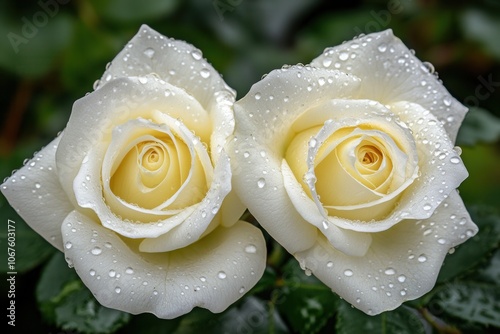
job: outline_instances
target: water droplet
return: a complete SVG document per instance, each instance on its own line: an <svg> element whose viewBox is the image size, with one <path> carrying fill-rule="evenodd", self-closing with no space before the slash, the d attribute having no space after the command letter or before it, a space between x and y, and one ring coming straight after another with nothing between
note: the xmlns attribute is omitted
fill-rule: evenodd
<svg viewBox="0 0 500 334"><path fill-rule="evenodd" d="M120 287L116 287L115 289L115 293L119 294L121 292L121 288Z"/></svg>
<svg viewBox="0 0 500 334"><path fill-rule="evenodd" d="M245 288L243 287L242 286L239 290L239 293L242 294L245 292Z"/></svg>
<svg viewBox="0 0 500 334"><path fill-rule="evenodd" d="M153 58L154 54L155 54L155 50L151 48L148 48L144 50L143 53L146 57L151 58L149 59Z"/></svg>
<svg viewBox="0 0 500 334"><path fill-rule="evenodd" d="M208 215L207 214L205 210L202 210L201 213L202 218L204 218Z"/></svg>
<svg viewBox="0 0 500 334"><path fill-rule="evenodd" d="M432 229L426 229L423 233L424 236L427 236L432 233Z"/></svg>
<svg viewBox="0 0 500 334"><path fill-rule="evenodd" d="M191 56L196 60L200 60L202 58L202 54L201 51L197 50L195 50L191 52Z"/></svg>
<svg viewBox="0 0 500 334"><path fill-rule="evenodd" d="M333 267L333 263L334 262L330 261L328 262L327 263L327 267L329 268Z"/></svg>
<svg viewBox="0 0 500 334"><path fill-rule="evenodd" d="M418 261L422 263L427 261L427 257L423 254L422 254L418 257Z"/></svg>
<svg viewBox="0 0 500 334"><path fill-rule="evenodd" d="M349 57L349 53L344 51L339 54L339 59L343 61L347 60Z"/></svg>
<svg viewBox="0 0 500 334"><path fill-rule="evenodd" d="M329 226L328 221L324 220L322 221L322 225L325 230L329 228Z"/></svg>
<svg viewBox="0 0 500 334"><path fill-rule="evenodd" d="M450 255L454 253L455 252L455 248L453 247L449 249L448 254L450 254Z"/></svg>
<svg viewBox="0 0 500 334"><path fill-rule="evenodd" d="M247 151L246 150L243 154L244 158L248 158L250 155L251 154Z"/></svg>
<svg viewBox="0 0 500 334"><path fill-rule="evenodd" d="M324 67L329 67L331 65L332 61L332 59L328 58L324 58L322 63Z"/></svg>
<svg viewBox="0 0 500 334"><path fill-rule="evenodd" d="M225 272L223 271L219 271L217 275L218 278L221 279L225 279L227 276Z"/></svg>
<svg viewBox="0 0 500 334"><path fill-rule="evenodd" d="M116 271L112 269L111 270L110 269L108 273L109 277L110 277L112 278L116 276Z"/></svg>
<svg viewBox="0 0 500 334"><path fill-rule="evenodd" d="M206 277L202 276L201 278L200 276L200 281L202 282L206 282Z"/></svg>
<svg viewBox="0 0 500 334"><path fill-rule="evenodd" d="M321 77L318 79L318 83L321 87L322 86L324 85L326 81L325 78Z"/></svg>
<svg viewBox="0 0 500 334"><path fill-rule="evenodd" d="M38 183L35 183L35 188L40 189L41 187L40 183L36 182Z"/></svg>
<svg viewBox="0 0 500 334"><path fill-rule="evenodd" d="M405 296L406 295L406 291L405 290L401 290L400 293L401 296Z"/></svg>
<svg viewBox="0 0 500 334"><path fill-rule="evenodd" d="M72 247L72 243L70 242L66 242L65 245L66 250L67 249L71 249Z"/></svg>
<svg viewBox="0 0 500 334"><path fill-rule="evenodd" d="M353 275L353 271L349 269L345 269L347 270L344 270L344 275L348 277L354 276Z"/></svg>
<svg viewBox="0 0 500 334"><path fill-rule="evenodd" d="M311 138L309 142L309 147L313 148L316 147L317 143L317 140L315 138Z"/></svg>
<svg viewBox="0 0 500 334"><path fill-rule="evenodd" d="M426 211L428 211L432 209L432 205L428 203L426 203L425 205L424 203L423 209Z"/></svg>
<svg viewBox="0 0 500 334"><path fill-rule="evenodd" d="M378 50L381 52L385 52L387 48L387 45L383 44L381 44L378 46Z"/></svg>
<svg viewBox="0 0 500 334"><path fill-rule="evenodd" d="M406 281L406 277L405 275L402 275L398 276L398 280L401 284L402 283Z"/></svg>
<svg viewBox="0 0 500 334"><path fill-rule="evenodd" d="M112 244L108 242L107 241L104 245L106 248L111 249L112 248Z"/></svg>
<svg viewBox="0 0 500 334"><path fill-rule="evenodd" d="M467 231L466 229L466 234L468 237L472 237L474 235L474 231L473 231L469 229Z"/></svg>
<svg viewBox="0 0 500 334"><path fill-rule="evenodd" d="M441 238L437 240L438 243L442 245L446 243L446 240L443 238Z"/></svg>
<svg viewBox="0 0 500 334"><path fill-rule="evenodd" d="M210 76L210 71L207 69L205 68L201 70L200 73L201 77L206 79L207 78L211 77Z"/></svg>
<svg viewBox="0 0 500 334"><path fill-rule="evenodd" d="M142 285L146 286L147 284L148 286L148 282L147 281L143 281Z"/></svg>
<svg viewBox="0 0 500 334"><path fill-rule="evenodd" d="M134 271L131 267L127 267L125 271L127 274L133 274L134 272Z"/></svg>
<svg viewBox="0 0 500 334"><path fill-rule="evenodd" d="M245 252L248 253L253 254L257 252L257 249L255 245L251 244L250 244L245 247Z"/></svg>
<svg viewBox="0 0 500 334"><path fill-rule="evenodd" d="M456 156L454 156L450 158L450 162L454 164L456 164L460 163L460 158Z"/></svg>
<svg viewBox="0 0 500 334"><path fill-rule="evenodd" d="M443 102L445 105L446 106L451 106L452 102L451 98L448 96L447 96L443 98Z"/></svg>
<svg viewBox="0 0 500 334"><path fill-rule="evenodd" d="M260 100L261 98L261 93L257 92L258 93L255 93L254 97L256 100Z"/></svg>
<svg viewBox="0 0 500 334"><path fill-rule="evenodd" d="M146 77L139 77L139 79L138 79L140 83L145 84L147 84L148 80Z"/></svg>
<svg viewBox="0 0 500 334"><path fill-rule="evenodd" d="M392 268L388 268L383 272L387 275L394 275L396 273L394 269Z"/></svg>
<svg viewBox="0 0 500 334"><path fill-rule="evenodd" d="M158 291L157 290L153 290L153 295L156 295L154 296L158 295Z"/></svg>
<svg viewBox="0 0 500 334"><path fill-rule="evenodd" d="M95 276L96 273L95 270L91 269L89 272L89 273L91 276Z"/></svg>
<svg viewBox="0 0 500 334"><path fill-rule="evenodd" d="M259 180L258 178L257 184L259 188L263 188L265 186L266 182L264 178L260 178Z"/></svg>
<svg viewBox="0 0 500 334"><path fill-rule="evenodd" d="M101 248L97 247L94 247L91 251L92 254L94 255L98 255L102 253L102 252Z"/></svg>

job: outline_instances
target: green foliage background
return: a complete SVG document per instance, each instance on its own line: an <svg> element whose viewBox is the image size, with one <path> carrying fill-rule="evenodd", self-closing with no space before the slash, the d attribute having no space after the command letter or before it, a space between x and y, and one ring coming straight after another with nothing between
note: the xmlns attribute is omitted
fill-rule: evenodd
<svg viewBox="0 0 500 334"><path fill-rule="evenodd" d="M107 65L144 22L167 36L187 41L203 50L204 55L242 97L262 75L285 64L308 63L326 47L336 45L357 35L391 28L421 59L432 63L445 85L456 98L471 109L463 124L457 143L463 150L462 157L471 175L460 187L461 195L479 228L480 233L447 257L434 290L417 300L406 303L397 310L370 317L352 308L311 275L307 276L281 247L268 238L269 258L265 275L254 289L224 313L215 315L200 309L172 321L160 320L149 314L134 316L102 307L95 300L60 254L26 225L9 206L4 198L0 197L0 253L2 305L7 306L7 218L16 221L16 297L17 315L15 332L51 333L206 333L494 333L500 329L500 168L500 0L465 1L439 0L371 0L341 1L297 0L60 0L21 1L0 1L0 107L1 119L0 146L0 177L6 177L63 129L70 115L72 103L90 90Z"/></svg>

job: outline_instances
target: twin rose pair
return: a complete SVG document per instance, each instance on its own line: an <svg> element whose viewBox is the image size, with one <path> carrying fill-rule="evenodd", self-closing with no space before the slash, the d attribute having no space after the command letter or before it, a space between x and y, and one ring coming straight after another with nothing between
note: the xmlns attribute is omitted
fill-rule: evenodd
<svg viewBox="0 0 500 334"><path fill-rule="evenodd" d="M270 234L308 270L356 308L373 315L398 307L402 302L422 296L432 288L447 251L478 232L455 189L468 175L453 142L467 109L450 96L437 77L389 30L364 36L326 50L308 65L287 66L273 71L251 87L247 95L235 103L235 94L197 49L187 43L167 38L144 25L106 70L95 91L75 102L66 129L1 186L3 194L26 222L56 248L64 252L66 259L102 305L136 314L148 311L168 320L186 313L196 306L220 313L258 282L266 267L266 244L260 229L239 219L246 208Z"/></svg>

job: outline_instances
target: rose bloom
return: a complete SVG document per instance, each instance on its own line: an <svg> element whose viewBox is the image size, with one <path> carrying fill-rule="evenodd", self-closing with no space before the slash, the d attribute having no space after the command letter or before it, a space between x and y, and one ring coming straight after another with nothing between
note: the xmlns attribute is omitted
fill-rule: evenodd
<svg viewBox="0 0 500 334"><path fill-rule="evenodd" d="M402 302L420 297L432 288L444 259L449 250L475 234L477 230L455 188L468 176L460 157L460 148L453 148L457 131L467 109L450 95L428 65L417 59L389 30L365 36L326 50L308 66L289 66L273 71L253 86L247 95L235 104L236 131L231 147L235 161L235 188L244 203L265 229L293 255L308 274L312 273L342 297L365 313L373 315L398 307Z"/></svg>
<svg viewBox="0 0 500 334"><path fill-rule="evenodd" d="M184 42L166 38L144 25L138 33L117 56L106 70L95 91L75 102L69 121L64 131L2 185L1 190L10 203L27 223L53 245L64 253L69 266L73 266L84 283L102 305L135 314L149 311L162 318L172 318L188 312L196 305L215 312L221 312L245 293L259 280L265 268L265 242L261 231L251 224L238 220L245 209L231 190L231 171L229 158L224 149L227 138L233 133L234 119L232 110L235 94L196 48Z"/></svg>

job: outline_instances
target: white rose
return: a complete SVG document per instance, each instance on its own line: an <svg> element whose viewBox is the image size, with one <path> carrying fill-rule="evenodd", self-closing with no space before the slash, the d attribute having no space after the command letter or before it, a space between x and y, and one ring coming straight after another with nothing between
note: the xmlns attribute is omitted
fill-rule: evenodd
<svg viewBox="0 0 500 334"><path fill-rule="evenodd" d="M405 47L403 43L388 30L359 38L327 50L308 66L293 66L273 71L253 86L248 94L235 104L236 131L231 148L235 161L235 189L246 206L268 232L298 259L303 269L308 269L343 298L368 314L375 314L398 307L404 301L420 297L432 288L444 258L450 249L478 232L455 189L468 175L453 143L466 108L450 96L437 77Z"/></svg>
<svg viewBox="0 0 500 334"><path fill-rule="evenodd" d="M117 56L105 73L96 90L75 103L65 131L42 150L3 184L2 191L12 205L32 228L65 254L67 262L74 267L84 283L103 305L132 313L150 312L162 318L172 318L188 312L196 305L215 312L221 312L253 286L261 276L265 267L265 242L260 230L249 223L237 221L245 209L231 190L231 171L228 157L223 148L234 127L233 113L234 93L196 48L184 42L169 39L143 25L138 33Z"/></svg>

